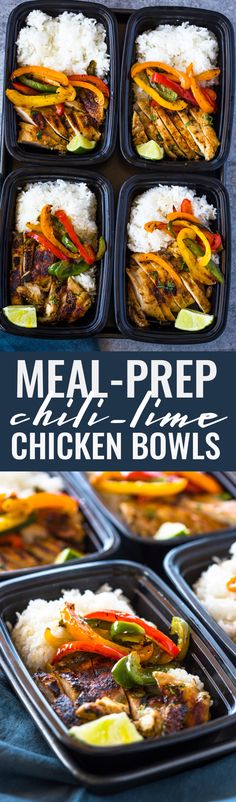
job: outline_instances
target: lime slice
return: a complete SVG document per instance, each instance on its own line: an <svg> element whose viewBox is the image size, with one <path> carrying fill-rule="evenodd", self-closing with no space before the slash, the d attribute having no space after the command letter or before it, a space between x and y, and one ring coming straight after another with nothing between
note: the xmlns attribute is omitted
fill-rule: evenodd
<svg viewBox="0 0 236 802"><path fill-rule="evenodd" d="M177 522L167 522L162 524L156 533L154 537L155 540L164 540L180 536L190 535L190 531L184 524Z"/></svg>
<svg viewBox="0 0 236 802"><path fill-rule="evenodd" d="M164 151L162 147L156 142L153 140L149 140L148 142L137 146L136 148L137 152L140 156L145 158L154 160L158 160L162 159L164 155Z"/></svg>
<svg viewBox="0 0 236 802"><path fill-rule="evenodd" d="M36 311L35 307L27 306L15 305L17 306L8 306L2 309L4 314L10 322L18 326L29 328L37 328L37 318Z"/></svg>
<svg viewBox="0 0 236 802"><path fill-rule="evenodd" d="M96 145L96 141L90 140L89 140L81 134L80 133L76 135L72 138L72 139L68 144L66 149L70 152L83 153L89 150L93 150L94 149Z"/></svg>
<svg viewBox="0 0 236 802"><path fill-rule="evenodd" d="M143 740L142 736L138 732L135 726L125 712L108 715L77 727L76 725L69 729L69 735L79 740L81 740L91 745L103 747L108 746L127 744Z"/></svg>
<svg viewBox="0 0 236 802"><path fill-rule="evenodd" d="M181 309L179 312L175 321L175 327L181 330L188 331L196 331L201 330L207 327L214 322L214 315L205 314L200 312L196 312L189 309Z"/></svg>
<svg viewBox="0 0 236 802"><path fill-rule="evenodd" d="M54 561L54 564L62 564L68 561L75 559L80 559L85 556L81 553L68 547L64 549L59 553Z"/></svg>

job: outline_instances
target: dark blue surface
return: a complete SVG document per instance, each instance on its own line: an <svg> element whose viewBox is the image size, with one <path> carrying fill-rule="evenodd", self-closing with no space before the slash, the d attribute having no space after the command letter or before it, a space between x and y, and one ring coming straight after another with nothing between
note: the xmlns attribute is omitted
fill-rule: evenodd
<svg viewBox="0 0 236 802"><path fill-rule="evenodd" d="M6 679L1 674L0 685L1 713L0 720L0 798L1 802L50 802L99 802L113 800L117 802L224 802L236 802L236 765L235 754L209 764L156 782L149 785L145 785L111 796L95 796L76 784L67 772L60 764L48 747L28 714L12 690Z"/></svg>
<svg viewBox="0 0 236 802"><path fill-rule="evenodd" d="M99 351L96 339L67 340L43 339L32 339L20 336L11 335L7 333L0 333L0 350L4 352L29 351L44 351L48 352L59 351Z"/></svg>

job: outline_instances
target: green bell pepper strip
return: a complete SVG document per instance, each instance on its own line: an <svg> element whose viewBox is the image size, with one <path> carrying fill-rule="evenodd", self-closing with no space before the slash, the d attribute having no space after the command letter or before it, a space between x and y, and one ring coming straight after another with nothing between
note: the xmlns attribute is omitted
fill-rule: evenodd
<svg viewBox="0 0 236 802"><path fill-rule="evenodd" d="M88 271L91 266L82 261L78 262L74 261L75 262L69 261L69 262L61 260L52 264L48 269L48 273L55 276L59 280L65 280L71 276L75 276Z"/></svg>
<svg viewBox="0 0 236 802"><path fill-rule="evenodd" d="M187 653L189 648L190 636L190 628L186 621L178 617L172 617L171 628L170 632L172 636L176 634L178 639L178 646L180 650L178 656L177 660L182 661L185 657Z"/></svg>
<svg viewBox="0 0 236 802"><path fill-rule="evenodd" d="M209 272L220 284L224 284L224 279L222 274L220 270L214 261L211 258L206 267ZM199 244L194 241L190 239L186 238L185 242L191 252L196 256L203 256L204 250Z"/></svg>
<svg viewBox="0 0 236 802"><path fill-rule="evenodd" d="M31 79L25 76L21 76L20 78L20 82L24 85L31 87L33 89L37 90L42 93L49 94L55 94L55 86L48 86L45 84L33 79Z"/></svg>
<svg viewBox="0 0 236 802"><path fill-rule="evenodd" d="M98 249L96 255L96 261L100 260L103 258L106 248L106 244L105 240L103 236L102 235L99 239L98 244Z"/></svg>
<svg viewBox="0 0 236 802"><path fill-rule="evenodd" d="M113 640L122 641L135 642L139 643L145 636L145 632L144 628L139 625L127 622L117 621L112 623L110 631L110 636Z"/></svg>
<svg viewBox="0 0 236 802"><path fill-rule="evenodd" d="M146 685L156 685L155 680L153 677L153 671L157 670L156 666L151 667L148 669L142 669L139 656L136 652L131 652L131 653L118 661L113 668L111 673L116 682L122 687L129 689L137 685L145 686Z"/></svg>
<svg viewBox="0 0 236 802"><path fill-rule="evenodd" d="M75 245L74 245L66 234L63 234L62 238L61 236L61 241L63 245L74 253L77 253L77 249Z"/></svg>
<svg viewBox="0 0 236 802"><path fill-rule="evenodd" d="M178 98L178 93L173 90L172 89L165 86L161 83L157 82L154 82L150 81L151 86L158 91L159 95L165 99L172 102L177 100Z"/></svg>

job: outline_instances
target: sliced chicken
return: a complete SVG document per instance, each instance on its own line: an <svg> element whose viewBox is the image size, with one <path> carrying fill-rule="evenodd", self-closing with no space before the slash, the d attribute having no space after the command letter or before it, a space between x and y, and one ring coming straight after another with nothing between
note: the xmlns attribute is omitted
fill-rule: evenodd
<svg viewBox="0 0 236 802"><path fill-rule="evenodd" d="M132 120L132 133L133 141L135 146L146 143L148 141L148 137L145 131L144 127L142 123L139 115L136 110L134 110Z"/></svg>
<svg viewBox="0 0 236 802"><path fill-rule="evenodd" d="M209 121L209 115L199 110L193 108L191 111L191 115L199 125L208 143L207 154L207 160L213 159L217 151L218 147L220 143L213 127Z"/></svg>
<svg viewBox="0 0 236 802"><path fill-rule="evenodd" d="M17 141L24 144L31 144L35 146L42 147L52 150L56 150L62 152L66 152L66 140L64 140L60 137L55 134L49 126L43 130L38 129L35 125L30 124L26 123L20 123L19 126L18 138Z"/></svg>
<svg viewBox="0 0 236 802"><path fill-rule="evenodd" d="M19 295L18 290L20 284L23 271L24 254L23 235L14 231L12 241L12 262L10 274L10 287L11 303L15 305L21 304L21 300Z"/></svg>
<svg viewBox="0 0 236 802"><path fill-rule="evenodd" d="M83 317L92 305L92 300L90 294L84 289L71 277L67 281L67 283L61 293L60 301L59 316L59 320L67 320L68 324L74 322Z"/></svg>
<svg viewBox="0 0 236 802"><path fill-rule="evenodd" d="M127 302L128 308L128 314L131 321L136 325L141 328L147 328L149 324L146 316L142 309L137 297L133 285L129 279L128 286L128 298Z"/></svg>

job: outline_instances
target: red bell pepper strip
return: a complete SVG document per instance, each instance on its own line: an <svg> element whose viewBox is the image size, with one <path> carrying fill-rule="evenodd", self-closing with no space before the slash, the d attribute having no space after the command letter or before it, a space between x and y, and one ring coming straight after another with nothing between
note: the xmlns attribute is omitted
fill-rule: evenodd
<svg viewBox="0 0 236 802"><path fill-rule="evenodd" d="M187 198L186 198L182 201L181 206L181 212L192 214L193 214L192 204L191 201Z"/></svg>
<svg viewBox="0 0 236 802"><path fill-rule="evenodd" d="M154 72L151 77L151 81L154 83L158 83L163 85L175 92L181 97L191 104L196 105L196 102L192 93L191 90L187 90L182 88L180 84L176 83L170 79L162 73Z"/></svg>
<svg viewBox="0 0 236 802"><path fill-rule="evenodd" d="M58 104L57 104L55 108L56 108L56 113L57 111L58 116L62 116L62 115L64 112L64 103L60 103Z"/></svg>
<svg viewBox="0 0 236 802"><path fill-rule="evenodd" d="M119 650L119 647L114 645L114 648L98 642L89 640L87 641L77 640L79 641L72 641L64 644L58 648L56 653L51 661L53 665L69 654L76 652L87 652L91 653L100 654L108 658L112 659L117 660L124 656L124 651Z"/></svg>
<svg viewBox="0 0 236 802"><path fill-rule="evenodd" d="M65 255L55 246L42 234L32 230L32 231L26 233L26 236L32 238L42 245L46 250L50 252L59 259L61 260L65 260ZM72 254L71 256L72 260L74 257Z"/></svg>
<svg viewBox="0 0 236 802"><path fill-rule="evenodd" d="M23 94L28 95L36 95L38 94L36 90L34 90L27 86L22 86L24 85L16 82L13 82L12 85L15 90L19 91Z"/></svg>
<svg viewBox="0 0 236 802"><path fill-rule="evenodd" d="M78 236L75 231L71 222L69 218L63 210L59 210L55 212L55 215L64 227L70 239L76 247L81 256L88 264L92 265L96 259L96 255L94 250L91 245L86 245L82 244Z"/></svg>
<svg viewBox="0 0 236 802"><path fill-rule="evenodd" d="M68 76L69 83L70 82L74 81L72 80L79 81L84 81L88 83L92 83L98 87L107 98L110 94L109 89L107 85L102 79L96 76L85 74L73 74Z"/></svg>
<svg viewBox="0 0 236 802"><path fill-rule="evenodd" d="M131 614L114 611L101 611L97 611L86 614L84 619L94 619L107 621L112 623L118 621L133 623L143 627L147 636L158 644L166 652L174 657L178 655L179 651L178 647L170 638L153 626L147 623L141 618L132 616Z"/></svg>

